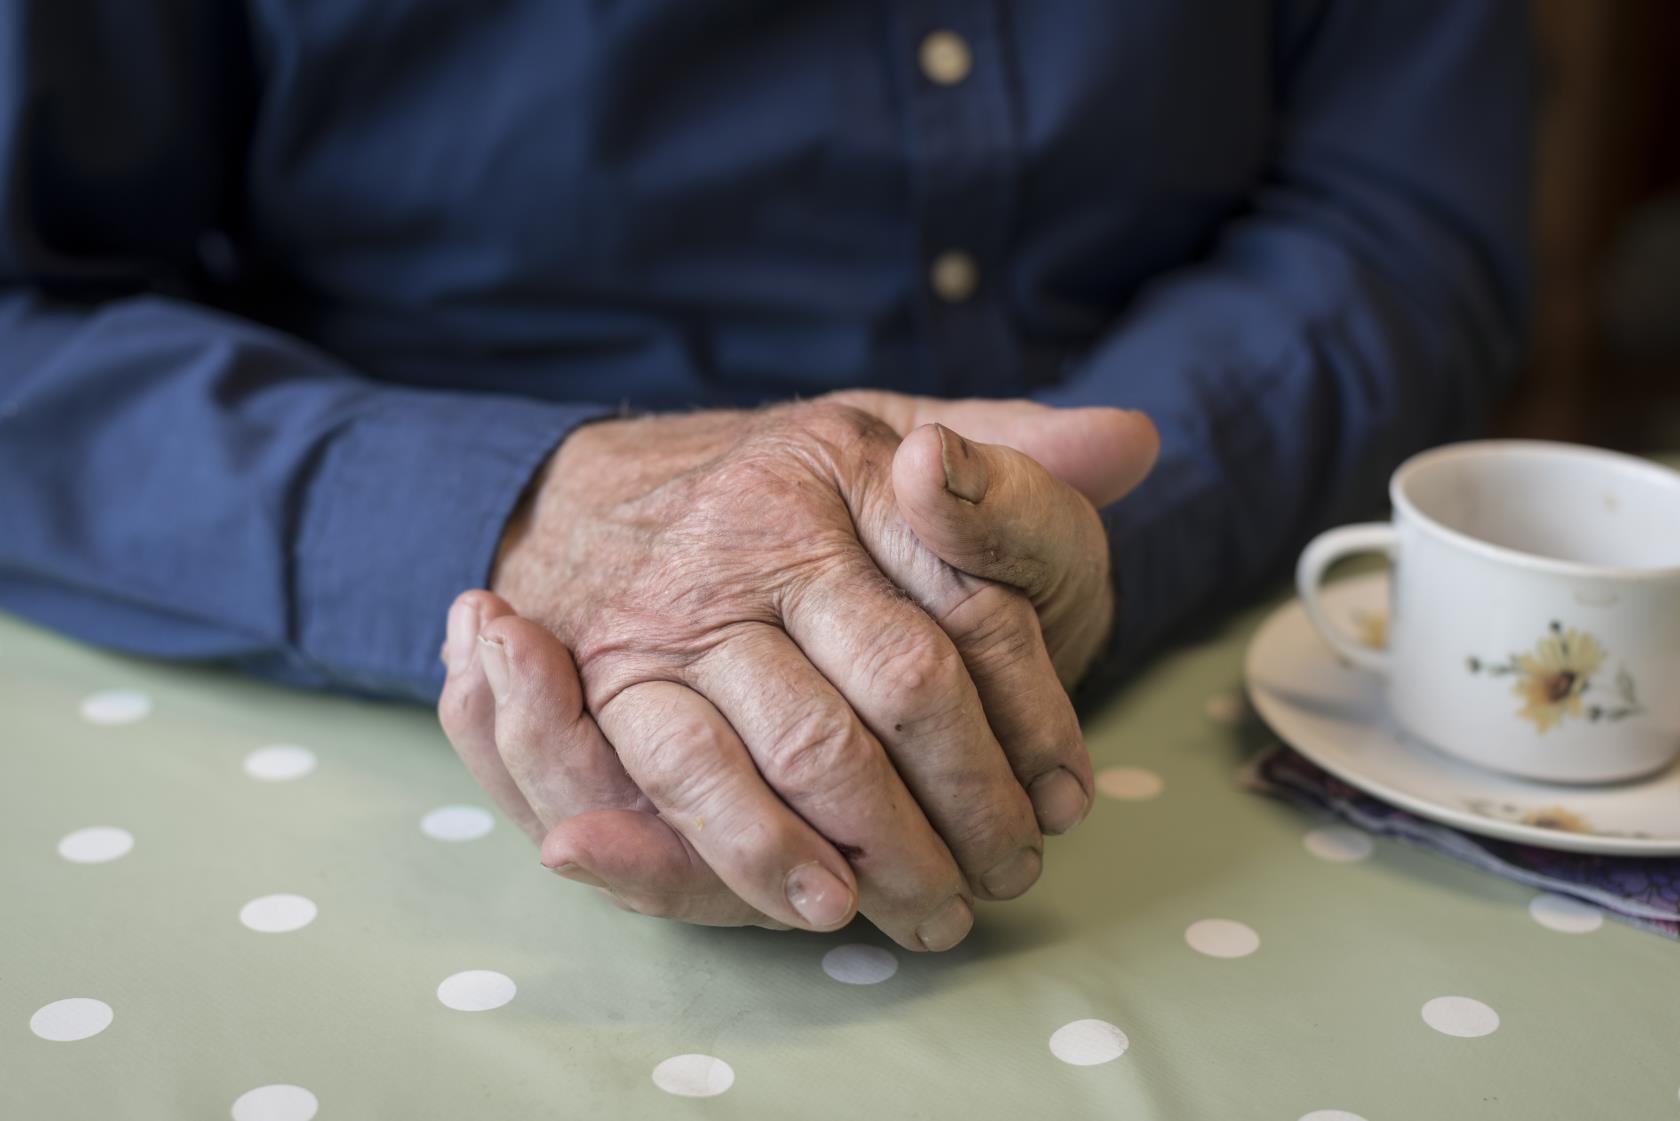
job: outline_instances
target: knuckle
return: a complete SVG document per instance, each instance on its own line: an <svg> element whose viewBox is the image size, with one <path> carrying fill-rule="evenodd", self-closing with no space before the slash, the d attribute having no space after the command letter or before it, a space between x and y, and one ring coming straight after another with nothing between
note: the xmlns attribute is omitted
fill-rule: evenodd
<svg viewBox="0 0 1680 1121"><path fill-rule="evenodd" d="M1058 712L1052 714L1045 722L1045 730L1037 750L1030 753L1031 757L1024 761L1029 769L1039 772L1028 777L1029 782L1059 766L1068 770L1084 787L1088 797L1094 781L1090 758L1079 723L1071 702L1064 700Z"/></svg>
<svg viewBox="0 0 1680 1121"><path fill-rule="evenodd" d="M651 722L642 741L648 754L659 760L668 760L675 756L708 756L716 754L721 740L718 730L704 712L696 711L688 706L671 704Z"/></svg>
<svg viewBox="0 0 1680 1121"><path fill-rule="evenodd" d="M795 796L819 790L834 794L854 787L873 770L874 750L850 714L833 705L813 705L785 728L764 759L764 777L776 790Z"/></svg>
<svg viewBox="0 0 1680 1121"><path fill-rule="evenodd" d="M942 831L964 869L970 875L987 872L997 863L1020 849L1042 844L1032 807L1017 785L1013 790L988 789L975 791L971 799L963 802L967 810L942 827Z"/></svg>
<svg viewBox="0 0 1680 1121"><path fill-rule="evenodd" d="M1042 631L1036 611L1022 594L999 585L988 585L978 590L963 606L961 614L972 620L960 632L958 643L967 661L989 672L1016 666L1048 663Z"/></svg>
<svg viewBox="0 0 1680 1121"><path fill-rule="evenodd" d="M658 805L686 815L704 816L728 782L730 769L721 735L710 722L699 716L684 714L668 719L649 732L640 744L627 746L639 760L638 776L645 791ZM618 744L619 751L625 753L627 745Z"/></svg>
<svg viewBox="0 0 1680 1121"><path fill-rule="evenodd" d="M916 630L883 647L867 671L874 695L894 724L925 721L951 710L963 694L966 671L956 650L940 632Z"/></svg>
<svg viewBox="0 0 1680 1121"><path fill-rule="evenodd" d="M896 434L884 421L854 404L832 399L819 399L800 406L799 425L820 440L842 447L849 447L885 439L896 441Z"/></svg>
<svg viewBox="0 0 1680 1121"><path fill-rule="evenodd" d="M799 861L790 854L804 851L792 822L758 814L737 812L728 815L709 827L713 832L708 858L718 860L722 866L740 870L756 881L767 882L777 879L777 873Z"/></svg>

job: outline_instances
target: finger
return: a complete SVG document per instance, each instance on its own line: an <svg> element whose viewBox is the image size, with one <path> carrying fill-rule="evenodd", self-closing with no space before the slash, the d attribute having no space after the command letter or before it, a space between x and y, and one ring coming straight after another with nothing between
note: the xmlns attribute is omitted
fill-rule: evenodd
<svg viewBox="0 0 1680 1121"><path fill-rule="evenodd" d="M479 635L479 656L494 696L495 746L507 771L544 827L579 813L606 809L651 810L651 804L626 774L616 754L584 706L581 684L571 655L555 635L536 623L510 613L485 624Z"/></svg>
<svg viewBox="0 0 1680 1121"><path fill-rule="evenodd" d="M448 734L472 772L510 816L543 847L550 866L573 880L608 888L617 901L643 913L714 925L781 926L741 902L651 810L582 706L575 668L565 647L545 629L517 616L506 602L486 591L463 594L452 613L445 652L450 671L439 707ZM491 674L502 683L500 705L491 684ZM661 841L678 851L661 853Z"/></svg>
<svg viewBox="0 0 1680 1121"><path fill-rule="evenodd" d="M449 610L444 655L448 674L436 708L444 732L470 773L511 820L536 841L542 838L543 826L501 760L495 741L495 701L478 656L478 635L483 623L513 613L512 608L490 592L475 589L458 596Z"/></svg>
<svg viewBox="0 0 1680 1121"><path fill-rule="evenodd" d="M952 639L980 699L983 712L1021 788L1027 791L1040 832L1060 833L1072 828L1089 812L1093 783L1087 754L1074 709L1063 685L1075 680L1103 639L1111 613L1112 593L1105 582L1095 589L1088 603L1048 634L1058 641L1050 644L1031 603L1020 591L961 571L917 539L896 492L899 485L892 475L900 442L888 448L879 465L880 486L871 472L855 480L845 496L860 540L885 577L908 592ZM1067 654L1066 668L1059 668L1051 652ZM1097 559L1106 562L1106 550Z"/></svg>
<svg viewBox="0 0 1680 1121"><path fill-rule="evenodd" d="M563 644L542 626L508 612L487 623L478 634L477 655L494 701L494 749L541 827L552 827L544 843L545 856L559 853L549 864L568 878L606 888L616 900L642 913L714 925L778 925L746 905L652 812L653 806L629 778L614 751L585 709L575 665Z"/></svg>
<svg viewBox="0 0 1680 1121"><path fill-rule="evenodd" d="M853 560L837 560L816 580L790 591L782 603L785 628L810 661L838 690L887 751L904 782L946 844L978 896L1011 899L1027 890L1040 873L1042 842L1031 807L987 721L978 694L955 646L927 614L901 595L861 549Z"/></svg>
<svg viewBox="0 0 1680 1121"><path fill-rule="evenodd" d="M1076 714L1066 689L1089 662L1106 633L1112 610L1112 591L1101 571L1108 555L1102 535L1063 542L1068 527L1046 517L1042 530L1051 543L1033 547L1050 550L1064 569L1088 561L1091 549L1100 575L1087 586L1076 582L1060 613L1037 610L1024 591L983 577L1000 573L1002 557L989 542L960 539L962 551L928 528L928 516L916 517L912 507L959 503L945 489L943 458L936 438L929 446L924 437L938 434L930 425L900 443L891 462L892 502L858 502L853 515L861 537L889 579L915 594L918 603L952 639L975 686L986 717L1021 786L1028 792L1040 831L1060 834L1077 825L1090 810L1093 777ZM1088 502L1032 465L1057 498L1070 500L1096 520ZM1028 517L1058 512L1028 495ZM962 562L984 570L981 576L962 571ZM897 543L902 536L915 544L910 550ZM972 517L965 503L960 515Z"/></svg>
<svg viewBox="0 0 1680 1121"><path fill-rule="evenodd" d="M790 807L839 848L858 876L860 908L881 930L908 949L944 950L964 938L973 922L967 886L949 850L931 826L875 737L860 722L848 703L783 631L770 626L753 625L740 628L689 668L689 682L712 701L740 735L764 779Z"/></svg>
<svg viewBox="0 0 1680 1121"><path fill-rule="evenodd" d="M974 683L989 723L1005 753L1021 787L1027 791L1041 832L1061 835L1082 822L1091 808L1094 777L1075 709L1043 639L1037 612L1023 594L993 582L979 583L979 587L935 618L955 644Z"/></svg>
<svg viewBox="0 0 1680 1121"><path fill-rule="evenodd" d="M766 785L734 730L710 702L690 689L672 682L652 681L631 686L608 699L597 714L600 728L618 749L627 772L671 827L681 834L736 895L776 921L811 930L834 930L848 923L856 911L857 885L849 865L832 846L795 814Z"/></svg>
<svg viewBox="0 0 1680 1121"><path fill-rule="evenodd" d="M972 575L1018 588L1032 600L1064 679L1087 663L1108 630L1112 605L1106 534L1093 505L1026 455L1004 446L975 443L938 424L917 429L904 439L894 456L892 472L894 494L904 519L920 542L950 565Z"/></svg>
<svg viewBox="0 0 1680 1121"><path fill-rule="evenodd" d="M1142 413L1107 407L1055 408L1028 400L942 399L868 390L848 390L828 396L878 416L903 437L925 424L941 423L977 441L1003 445L1024 453L1099 508L1129 494L1151 470L1159 452L1159 436L1152 422Z"/></svg>
<svg viewBox="0 0 1680 1121"><path fill-rule="evenodd" d="M751 907L723 885L695 849L662 819L652 813L620 810L598 810L561 820L549 832L542 844L542 863L569 878L605 889L616 901L640 913L704 925L730 926L755 925L778 930L789 928Z"/></svg>

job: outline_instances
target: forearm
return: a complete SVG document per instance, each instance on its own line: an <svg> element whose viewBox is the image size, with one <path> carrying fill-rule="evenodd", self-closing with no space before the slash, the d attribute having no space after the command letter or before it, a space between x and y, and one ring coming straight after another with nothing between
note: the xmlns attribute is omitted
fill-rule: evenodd
<svg viewBox="0 0 1680 1121"><path fill-rule="evenodd" d="M16 289L0 299L0 343L14 359L0 375L0 605L80 637L137 653L169 657L229 659L279 679L430 698L442 680L436 662L444 609L460 588L484 584L506 514L532 473L572 425L599 410L485 395L425 392L370 382L322 353L282 335L193 305L145 296L96 306L52 305Z"/></svg>

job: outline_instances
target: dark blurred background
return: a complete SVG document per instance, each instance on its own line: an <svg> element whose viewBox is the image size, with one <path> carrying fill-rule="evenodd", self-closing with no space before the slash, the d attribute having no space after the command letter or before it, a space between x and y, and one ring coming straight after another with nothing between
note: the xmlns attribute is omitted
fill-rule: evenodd
<svg viewBox="0 0 1680 1121"><path fill-rule="evenodd" d="M1536 210L1536 294L1528 375L1504 410L1498 426L1502 433L1593 442L1642 451L1680 449L1680 0L1533 0L1541 56L1541 103Z"/></svg>

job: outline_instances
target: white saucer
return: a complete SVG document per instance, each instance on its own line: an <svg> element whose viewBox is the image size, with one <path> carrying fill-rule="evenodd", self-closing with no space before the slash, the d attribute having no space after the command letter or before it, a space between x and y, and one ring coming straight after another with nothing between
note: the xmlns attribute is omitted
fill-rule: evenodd
<svg viewBox="0 0 1680 1121"><path fill-rule="evenodd" d="M1451 759L1399 730L1389 714L1381 679L1341 661L1311 626L1298 600L1282 607L1268 618L1249 647L1245 667L1248 691L1255 708L1274 732L1315 764L1369 794L1423 817L1482 835L1563 850L1622 855L1680 855L1680 761L1655 777L1615 786L1580 786L1539 783L1500 775ZM1338 582L1323 592L1327 613L1355 633L1371 630L1387 613L1387 576L1381 573Z"/></svg>

